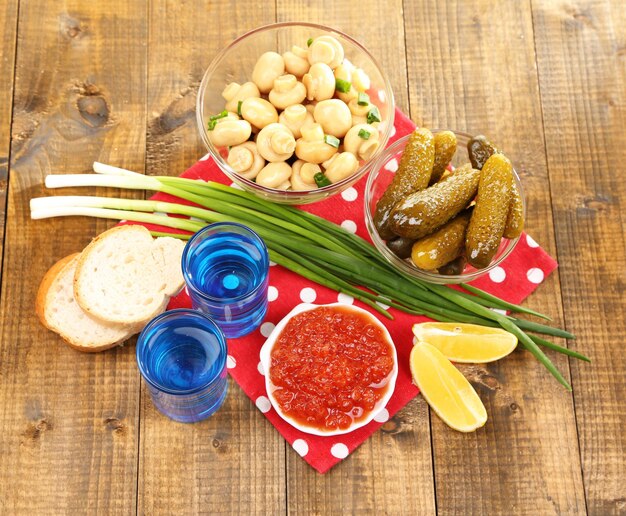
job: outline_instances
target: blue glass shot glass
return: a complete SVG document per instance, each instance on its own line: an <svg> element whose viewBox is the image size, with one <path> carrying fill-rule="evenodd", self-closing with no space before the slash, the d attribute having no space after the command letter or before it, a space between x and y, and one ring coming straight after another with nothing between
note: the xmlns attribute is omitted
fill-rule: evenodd
<svg viewBox="0 0 626 516"><path fill-rule="evenodd" d="M154 404L159 411L177 421L188 423L199 421L209 417L222 405L227 393L227 350L225 338L219 327L210 319L200 312L189 309L178 309L165 312L153 319L142 331L137 342L136 353L139 370L147 384Z"/></svg>
<svg viewBox="0 0 626 516"><path fill-rule="evenodd" d="M183 274L193 306L213 319L220 327L227 338L235 338L248 334L259 326L265 317L268 302L267 298L269 259L267 249L263 241L254 231L243 225L235 223L214 223L196 233L188 242L183 252L182 259Z"/></svg>

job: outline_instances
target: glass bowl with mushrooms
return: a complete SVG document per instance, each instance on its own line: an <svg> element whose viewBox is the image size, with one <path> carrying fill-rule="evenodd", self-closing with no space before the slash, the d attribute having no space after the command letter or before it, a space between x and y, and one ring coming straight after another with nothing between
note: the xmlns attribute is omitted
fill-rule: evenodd
<svg viewBox="0 0 626 516"><path fill-rule="evenodd" d="M322 200L346 189L366 174L385 147L393 127L395 106L390 84L377 62L363 46L342 32L316 24L288 22L261 27L242 35L217 55L205 73L198 92L196 116L201 138L220 169L236 184L262 198L285 204L305 204Z"/></svg>

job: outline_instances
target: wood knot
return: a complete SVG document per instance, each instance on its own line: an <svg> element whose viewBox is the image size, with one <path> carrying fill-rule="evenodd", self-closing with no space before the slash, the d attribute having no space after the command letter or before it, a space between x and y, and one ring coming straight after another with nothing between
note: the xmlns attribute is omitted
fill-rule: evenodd
<svg viewBox="0 0 626 516"><path fill-rule="evenodd" d="M82 118L93 127L100 127L105 126L109 118L110 112L108 104L103 96L99 95L80 96L77 101L77 108Z"/></svg>
<svg viewBox="0 0 626 516"><path fill-rule="evenodd" d="M519 410L519 406L514 402L512 402L509 406L510 410L515 413L516 412Z"/></svg>
<svg viewBox="0 0 626 516"><path fill-rule="evenodd" d="M382 431L387 434L394 435L400 433L401 429L401 424L396 415L383 424L381 428Z"/></svg>
<svg viewBox="0 0 626 516"><path fill-rule="evenodd" d="M62 36L67 39L72 40L81 39L84 35L86 27L77 19L73 17L66 13L62 13L59 17L59 29Z"/></svg>
<svg viewBox="0 0 626 516"><path fill-rule="evenodd" d="M586 196L579 198L577 211L581 214L587 214L592 215L606 211L613 201L610 196L602 194L598 194L594 196Z"/></svg>
<svg viewBox="0 0 626 516"><path fill-rule="evenodd" d="M119 418L115 417L108 417L104 419L104 424L106 428L116 434L120 435L125 434L126 430L126 426L124 424Z"/></svg>
<svg viewBox="0 0 626 516"><path fill-rule="evenodd" d="M52 422L47 419L45 416L35 421L31 421L27 426L22 435L27 445L28 443L33 444L37 442L46 431L54 429L53 428Z"/></svg>
<svg viewBox="0 0 626 516"><path fill-rule="evenodd" d="M220 447L222 443L221 442L219 439L215 438L212 441L212 446L217 449L218 448Z"/></svg>

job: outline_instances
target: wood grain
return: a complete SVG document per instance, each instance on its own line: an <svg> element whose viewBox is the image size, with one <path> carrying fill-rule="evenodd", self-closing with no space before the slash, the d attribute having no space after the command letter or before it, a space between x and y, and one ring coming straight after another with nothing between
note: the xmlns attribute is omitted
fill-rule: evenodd
<svg viewBox="0 0 626 516"><path fill-rule="evenodd" d="M74 351L38 323L34 311L36 288L46 269L56 260L83 247L106 224L83 219L30 221L28 202L31 197L48 194L41 185L45 174L88 171L94 159L143 170L145 139L146 11L142 2L115 1L103 3L68 0L55 5L42 1L21 2L19 18L7 225L4 273L0 311L0 449L3 465L0 471L0 512L7 514L114 513L127 514L136 510L139 378L134 359L134 345L91 356Z"/></svg>
<svg viewBox="0 0 626 516"><path fill-rule="evenodd" d="M593 364L572 363L574 394L588 511L593 515L624 514L626 510L626 484L624 480L626 449L626 413L622 405L626 394L626 363L622 344L626 329L624 315L626 311L625 283L624 178L621 166L626 160L626 13L621 2L577 1L561 5L532 2L547 151L556 234L560 261L565 315L568 329L578 335L577 346L592 356Z"/></svg>
<svg viewBox="0 0 626 516"><path fill-rule="evenodd" d="M3 36L0 45L0 168L0 257L2 256L4 244L4 231L6 215L7 188L8 184L10 139L12 113L14 72L16 51L18 4L18 0L0 0L0 25ZM2 262L0 258L0 277L2 277Z"/></svg>
<svg viewBox="0 0 626 516"><path fill-rule="evenodd" d="M286 503L284 441L235 383L230 379L229 393L224 406L208 420L194 425L186 425L170 421L155 410L144 385L142 389L138 513L143 514L169 514L212 513L273 514L283 512ZM151 3L149 19L150 32L148 92L148 118L146 169L147 174L180 174L206 152L201 146L196 125L195 112L196 92L203 74L217 52L237 36L256 26L276 21L273 8L262 12L240 6L237 10L229 4L204 1L155 0ZM176 57L172 60L172 49L176 49Z"/></svg>
<svg viewBox="0 0 626 516"><path fill-rule="evenodd" d="M354 513L376 510L388 514L431 514L435 513L433 474L432 469L427 407L423 399L416 399L385 425L386 431L379 431L348 458L323 476L316 474L289 446L287 453L288 512L298 514L340 514L346 511ZM408 109L407 84L401 1L383 2L367 1L359 2L357 17L354 4L338 2L322 4L281 1L277 3L279 21L303 20L332 26L358 39L377 59L390 79L397 105L402 109Z"/></svg>
<svg viewBox="0 0 626 516"><path fill-rule="evenodd" d="M508 154L521 176L528 202L528 232L551 253L555 252L551 215L550 196L541 123L541 108L535 62L532 20L529 5L516 2L477 1L473 2L404 3L411 109L417 120L430 127L452 128L488 135ZM507 359L487 366L474 366L462 368L477 389L487 409L489 420L483 429L468 435L451 431L434 414L432 422L434 463L438 512L442 514L565 514L584 513L585 507L572 398L528 352L518 351ZM559 282L556 273L532 296L528 304L554 316L556 325L561 323ZM561 357L550 354L558 367L568 376L568 362Z"/></svg>

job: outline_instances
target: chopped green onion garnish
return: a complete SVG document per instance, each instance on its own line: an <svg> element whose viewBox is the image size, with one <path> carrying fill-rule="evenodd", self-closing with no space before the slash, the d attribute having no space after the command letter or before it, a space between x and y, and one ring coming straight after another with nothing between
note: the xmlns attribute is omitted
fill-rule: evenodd
<svg viewBox="0 0 626 516"><path fill-rule="evenodd" d="M367 123L370 124L376 122L381 122L381 116L379 111L377 107L375 106L371 108L367 114Z"/></svg>
<svg viewBox="0 0 626 516"><path fill-rule="evenodd" d="M211 116L209 119L208 126L208 130L212 131L215 127L219 119L224 118L228 116L228 111L225 110L220 113L216 115Z"/></svg>
<svg viewBox="0 0 626 516"><path fill-rule="evenodd" d="M328 135L324 135L324 142L329 145L334 146L332 147L338 148L340 144L340 140L334 136L330 135L326 134Z"/></svg>
<svg viewBox="0 0 626 516"><path fill-rule="evenodd" d="M366 93L360 92L358 94L357 104L362 106L366 106L369 105L370 101L369 97Z"/></svg>
<svg viewBox="0 0 626 516"><path fill-rule="evenodd" d="M312 39L314 38L309 38L307 41L307 47L310 47L314 40Z"/></svg>
<svg viewBox="0 0 626 516"><path fill-rule="evenodd" d="M323 187L331 185L331 183L329 179L321 172L318 173L314 175L314 179L318 187Z"/></svg>
<svg viewBox="0 0 626 516"><path fill-rule="evenodd" d="M241 100L238 101L237 110L237 114L242 117L241 108L243 101Z"/></svg>
<svg viewBox="0 0 626 516"><path fill-rule="evenodd" d="M368 140L371 135L372 134L368 131L364 129L360 129L358 133L358 136L363 139L366 140Z"/></svg>
<svg viewBox="0 0 626 516"><path fill-rule="evenodd" d="M338 78L336 80L336 90L343 93L347 93L350 91L351 87L351 83L348 81Z"/></svg>

